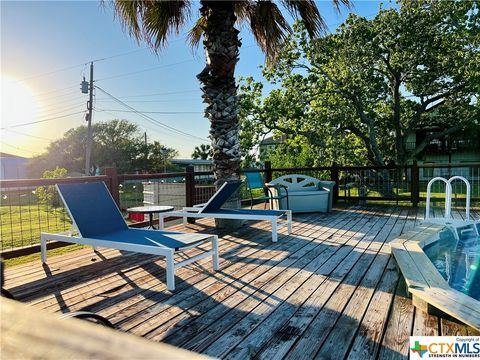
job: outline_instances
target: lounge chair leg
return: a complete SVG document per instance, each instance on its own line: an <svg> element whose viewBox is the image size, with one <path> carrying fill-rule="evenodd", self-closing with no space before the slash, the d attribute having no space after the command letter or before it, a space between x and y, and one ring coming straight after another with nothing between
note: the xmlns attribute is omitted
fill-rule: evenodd
<svg viewBox="0 0 480 360"><path fill-rule="evenodd" d="M273 219L275 220L272 220L272 242L277 242L277 219Z"/></svg>
<svg viewBox="0 0 480 360"><path fill-rule="evenodd" d="M46 243L46 239L44 234L41 234L41 257L42 263L46 263L47 261L47 252Z"/></svg>
<svg viewBox="0 0 480 360"><path fill-rule="evenodd" d="M287 220L288 234L290 235L292 231L292 212L291 210L287 210Z"/></svg>
<svg viewBox="0 0 480 360"><path fill-rule="evenodd" d="M175 274L174 257L174 253L173 251L167 256L166 257L166 262L167 266L166 273L167 286L168 290L173 291L175 290Z"/></svg>
<svg viewBox="0 0 480 360"><path fill-rule="evenodd" d="M159 229L164 229L164 218L162 214L159 214L159 219L158 217L159 225Z"/></svg>
<svg viewBox="0 0 480 360"><path fill-rule="evenodd" d="M214 235L212 239L212 254L213 268L216 272L219 268L219 262L218 243L218 236Z"/></svg>
<svg viewBox="0 0 480 360"><path fill-rule="evenodd" d="M183 225L187 225L187 216L183 216Z"/></svg>

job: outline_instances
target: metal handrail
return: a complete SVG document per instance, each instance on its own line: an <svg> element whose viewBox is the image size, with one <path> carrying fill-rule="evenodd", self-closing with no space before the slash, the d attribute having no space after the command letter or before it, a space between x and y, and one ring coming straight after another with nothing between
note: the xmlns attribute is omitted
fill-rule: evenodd
<svg viewBox="0 0 480 360"><path fill-rule="evenodd" d="M452 182L456 180L462 180L466 185L467 192L466 193L466 215L465 220L469 221L470 217L470 207L471 187L469 181L465 178L461 176L454 176L448 179L442 177L438 177L432 178L429 182L427 186L426 209L425 220L430 220L430 211L431 189L432 185L437 181L442 181L446 184L445 205L445 220L451 220L452 193Z"/></svg>

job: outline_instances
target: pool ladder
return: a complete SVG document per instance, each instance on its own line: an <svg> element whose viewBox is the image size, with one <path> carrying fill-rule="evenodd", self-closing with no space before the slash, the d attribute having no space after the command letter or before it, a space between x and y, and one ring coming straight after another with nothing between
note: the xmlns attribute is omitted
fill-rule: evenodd
<svg viewBox="0 0 480 360"><path fill-rule="evenodd" d="M429 182L427 186L426 211L425 218L425 222L431 222L445 224L450 227L453 231L457 240L474 235L479 236L479 232L480 224L476 223L470 219L470 210L471 188L470 184L467 179L461 176L454 176L449 179L438 177L432 178ZM453 194L452 191L452 181L459 180L463 181L466 185L467 192L466 195L465 220L454 220L451 215L452 199ZM432 186L436 181L440 181L444 182L446 186L445 203L445 216L442 218L430 218L430 213L431 191Z"/></svg>

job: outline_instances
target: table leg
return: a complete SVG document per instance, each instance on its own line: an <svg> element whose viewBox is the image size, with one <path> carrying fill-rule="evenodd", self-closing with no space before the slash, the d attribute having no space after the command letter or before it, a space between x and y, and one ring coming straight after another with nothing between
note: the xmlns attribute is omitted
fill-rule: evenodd
<svg viewBox="0 0 480 360"><path fill-rule="evenodd" d="M150 222L149 226L150 224L149 228L154 229L155 229L153 222L153 213L149 213L149 224Z"/></svg>

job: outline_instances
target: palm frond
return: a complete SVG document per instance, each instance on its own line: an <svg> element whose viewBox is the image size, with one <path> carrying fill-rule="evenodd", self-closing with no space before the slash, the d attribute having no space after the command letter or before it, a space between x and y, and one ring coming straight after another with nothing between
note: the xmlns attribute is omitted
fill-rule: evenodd
<svg viewBox="0 0 480 360"><path fill-rule="evenodd" d="M354 7L353 3L349 0L332 0L334 7L337 12L341 12L340 11L342 5L346 7L349 10L353 9Z"/></svg>
<svg viewBox="0 0 480 360"><path fill-rule="evenodd" d="M291 28L281 13L276 4L271 1L260 1L256 2L251 2L245 10L249 20L251 30L258 44L266 55L269 62L273 62L280 51L282 45L287 38L287 34L291 32Z"/></svg>
<svg viewBox="0 0 480 360"><path fill-rule="evenodd" d="M314 0L304 0L300 1L296 0L283 0L282 3L285 7L291 14L296 20L302 20L309 35L313 38L317 37L323 34L327 30L327 26L323 18L320 14ZM336 7L339 1L344 2L349 0L333 0Z"/></svg>
<svg viewBox="0 0 480 360"><path fill-rule="evenodd" d="M206 25L206 20L204 17L200 17L196 22L192 29L188 32L187 38L189 43L192 48L197 48L200 42L202 36L204 32L204 28Z"/></svg>
<svg viewBox="0 0 480 360"><path fill-rule="evenodd" d="M115 12L126 30L139 41L143 40L157 51L166 44L168 36L172 33L178 34L181 28L188 20L190 16L190 1L168 1L114 0L114 6Z"/></svg>

